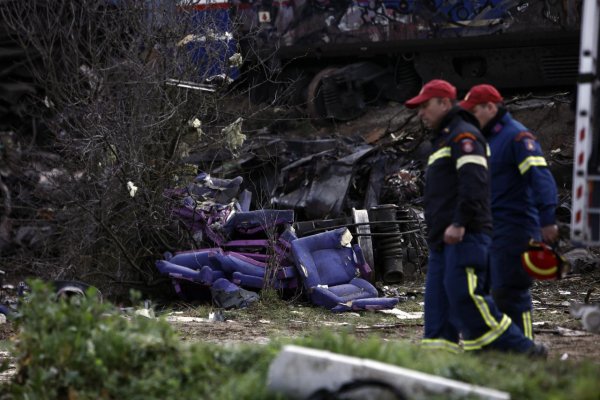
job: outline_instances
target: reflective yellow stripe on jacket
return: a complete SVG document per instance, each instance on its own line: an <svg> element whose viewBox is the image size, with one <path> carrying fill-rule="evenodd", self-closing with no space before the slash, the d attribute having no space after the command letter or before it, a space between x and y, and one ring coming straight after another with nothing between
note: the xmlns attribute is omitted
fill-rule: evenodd
<svg viewBox="0 0 600 400"><path fill-rule="evenodd" d="M519 164L519 170L522 175L526 173L532 166L547 166L547 163L543 156L530 156L526 158Z"/></svg>
<svg viewBox="0 0 600 400"><path fill-rule="evenodd" d="M480 165L487 169L487 161L485 157L484 156L476 155L466 155L462 156L457 159L456 168L457 170L461 168L463 166L470 163Z"/></svg>
<svg viewBox="0 0 600 400"><path fill-rule="evenodd" d="M428 166L432 164L440 158L449 157L451 156L451 148L448 146L439 149L429 156L428 161Z"/></svg>

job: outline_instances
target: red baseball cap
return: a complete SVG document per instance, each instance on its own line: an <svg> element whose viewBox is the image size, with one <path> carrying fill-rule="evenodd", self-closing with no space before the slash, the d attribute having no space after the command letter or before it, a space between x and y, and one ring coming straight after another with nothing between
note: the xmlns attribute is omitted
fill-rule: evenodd
<svg viewBox="0 0 600 400"><path fill-rule="evenodd" d="M472 87L465 97L460 103L461 107L467 110L470 110L477 105L489 102L495 103L499 103L503 101L503 99L499 92L494 86L486 84L480 84Z"/></svg>
<svg viewBox="0 0 600 400"><path fill-rule="evenodd" d="M447 81L438 79L434 79L424 85L418 95L405 102L405 106L408 108L417 108L421 104L432 98L443 98L456 99L457 91L455 87Z"/></svg>

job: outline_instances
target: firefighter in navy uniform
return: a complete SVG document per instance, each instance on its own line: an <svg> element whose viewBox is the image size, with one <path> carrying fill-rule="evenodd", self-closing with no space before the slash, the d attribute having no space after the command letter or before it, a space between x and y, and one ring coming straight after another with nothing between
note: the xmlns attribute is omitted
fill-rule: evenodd
<svg viewBox="0 0 600 400"><path fill-rule="evenodd" d="M418 108L419 119L434 133L433 148L429 157L425 180L425 217L428 228L429 255L425 295L425 330L422 344L426 347L460 351L459 340L462 336L464 350L496 349L545 356L546 349L525 336L509 317L499 311L491 297L484 295L483 280L487 269L488 247L491 242L492 223L487 152L487 144L477 127L477 122L472 115L456 105L456 88L444 80L432 80L423 86L419 94L405 103L408 108Z"/></svg>
<svg viewBox="0 0 600 400"><path fill-rule="evenodd" d="M513 321L519 325L527 337L533 338L532 321L531 317L532 301L530 291L532 280L522 265L521 256L527 249L530 240L552 243L558 239L558 228L555 222L555 210L557 203L557 192L555 182L544 158L540 146L535 137L527 128L513 118L502 105L503 99L497 89L490 85L477 85L472 88L460 104L462 108L471 111L478 120L491 149L490 165L491 181L491 201L494 229L492 244L490 251L490 284L492 295L499 309L511 317Z"/></svg>

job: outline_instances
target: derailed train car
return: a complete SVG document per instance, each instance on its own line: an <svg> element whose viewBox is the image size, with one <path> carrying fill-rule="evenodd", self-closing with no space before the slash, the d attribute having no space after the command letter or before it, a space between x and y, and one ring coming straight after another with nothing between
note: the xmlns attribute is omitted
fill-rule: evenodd
<svg viewBox="0 0 600 400"><path fill-rule="evenodd" d="M422 82L434 78L445 78L464 91L474 84L489 82L503 89L572 85L576 83L581 0L547 0L531 1L495 0L233 0L232 12L238 27L239 39L246 60L245 75L251 81L255 97L261 100L284 99L291 104L305 104L312 116L350 120L363 112L367 104L381 99L402 101L417 92Z"/></svg>
<svg viewBox="0 0 600 400"><path fill-rule="evenodd" d="M201 83L235 79L248 85L255 100L306 106L312 117L348 120L361 114L369 103L385 100L403 101L415 93L423 81L439 77L447 79L463 91L476 83L489 82L503 89L566 85L574 87L577 75L581 0L211 0L139 0L152 16L170 14L193 19L190 34L180 40L190 52L201 73L196 77ZM9 67L25 58L2 26L0 32L0 66L6 66L0 74L5 94L0 89L0 115L4 121L18 115L19 99L36 90L30 77L22 77L23 70ZM240 47L244 61L239 78L237 69L230 61ZM117 8L121 0L104 0ZM19 124L15 123L0 123L0 129ZM9 87L4 82L20 82Z"/></svg>

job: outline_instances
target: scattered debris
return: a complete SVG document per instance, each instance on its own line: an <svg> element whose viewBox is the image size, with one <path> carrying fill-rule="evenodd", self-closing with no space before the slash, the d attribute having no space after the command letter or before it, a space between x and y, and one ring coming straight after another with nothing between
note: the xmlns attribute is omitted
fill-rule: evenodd
<svg viewBox="0 0 600 400"><path fill-rule="evenodd" d="M192 317L186 316L170 315L166 317L166 321L174 323L198 323L211 322L211 320L207 318Z"/></svg>
<svg viewBox="0 0 600 400"><path fill-rule="evenodd" d="M381 310L379 311L387 314L391 314L395 315L398 319L404 320L419 319L423 318L424 314L423 312L406 312L399 309L397 308L393 308L395 309L387 310Z"/></svg>
<svg viewBox="0 0 600 400"><path fill-rule="evenodd" d="M244 308L259 300L258 294L241 288L234 284L223 278L220 278L213 282L210 288L213 300L216 306L224 309L237 308Z"/></svg>
<svg viewBox="0 0 600 400"><path fill-rule="evenodd" d="M228 126L224 128L221 133L225 138L227 144L232 151L235 151L241 147L246 139L246 135L242 134L242 125L243 119L240 117Z"/></svg>
<svg viewBox="0 0 600 400"><path fill-rule="evenodd" d="M217 322L221 322L225 321L225 318L222 311L220 310L215 310L217 311L210 312L209 315L208 320L210 321Z"/></svg>
<svg viewBox="0 0 600 400"><path fill-rule="evenodd" d="M575 304L571 304L570 312L573 317L581 319L583 327L586 331L596 333L600 333L600 305L592 305L573 303Z"/></svg>
<svg viewBox="0 0 600 400"><path fill-rule="evenodd" d="M26 298L30 290L29 286L23 281L19 282L17 286L9 284L3 284L5 272L0 269L0 314L9 317L18 310L19 302L24 298ZM67 300L73 297L83 297L87 295L86 293L92 286L80 281L70 281L56 280L51 282L54 289L56 300ZM103 301L102 293L96 288L94 288L95 295L99 301Z"/></svg>
<svg viewBox="0 0 600 400"><path fill-rule="evenodd" d="M139 309L136 309L134 313L137 316L139 316L151 319L157 318L156 317L153 309L143 308Z"/></svg>
<svg viewBox="0 0 600 400"><path fill-rule="evenodd" d="M358 325L354 328L358 331L361 331L390 330L398 329L404 325L400 323L396 324L385 324L381 323L383 324L363 325Z"/></svg>
<svg viewBox="0 0 600 400"><path fill-rule="evenodd" d="M83 282L77 281L66 281L58 280L52 282L55 289L57 299L66 299L70 298L74 296L78 296L85 297L87 291L91 286ZM102 301L102 296L101 292L95 289L99 300Z"/></svg>
<svg viewBox="0 0 600 400"><path fill-rule="evenodd" d="M309 296L315 303L336 311L347 311L353 309L369 309L392 308L399 300L378 298L378 290L369 283L374 277L371 268L364 258L360 244L350 245L353 237L346 225L362 227L370 224L367 211L362 210L361 221L351 225L340 219L326 226L333 230L339 222L338 229L312 235L305 231L299 240L293 227L295 213L291 210L262 210L245 211L237 199L240 194L243 178L225 179L216 179L202 172L185 188L170 190L166 193L175 200L174 213L191 232L191 236L211 246L202 249L179 252L175 254L165 253L165 259L155 262L159 271L173 279L177 293L189 299L188 281L196 284L195 290L201 290L201 286L210 287L214 304L226 308L247 306L251 295L241 291L237 286L259 290L267 286L277 289L297 289L300 277ZM391 245L390 239L399 242L394 245L393 252L380 250L382 258L392 261L397 260L402 265L403 259L412 254L412 262L420 262L416 251L403 252L402 246L410 246L414 243L404 239L399 229L394 224L396 219L387 215L381 222L392 226L396 236L384 239ZM321 257L328 253L327 274L318 274L320 260L311 258L311 249L300 247L309 242L317 246ZM334 291L323 288L345 284L345 291L337 296ZM227 301L217 296L216 283L228 289L219 291L221 297L226 291L230 296ZM379 228L375 230L386 236L391 230ZM363 229L357 229L360 235L372 236ZM367 249L370 242L363 237L359 242L365 244ZM387 214L394 214L398 211L394 205ZM348 290L349 286L357 288L351 294ZM327 242L329 248L318 247ZM399 222L405 224L411 221L405 219ZM333 234L340 238L328 238Z"/></svg>
<svg viewBox="0 0 600 400"><path fill-rule="evenodd" d="M592 336L589 332L582 331L569 329L561 327L554 327L556 328L544 329L536 329L534 333L548 333L565 337L571 337Z"/></svg>
<svg viewBox="0 0 600 400"><path fill-rule="evenodd" d="M138 189L138 187L134 185L134 183L130 181L128 181L127 184L127 189L129 193L130 197L135 197L135 195Z"/></svg>
<svg viewBox="0 0 600 400"><path fill-rule="evenodd" d="M592 270L597 267L598 263L598 258L593 255L590 251L584 248L575 248L563 254L563 255L571 265L571 273L584 273Z"/></svg>

